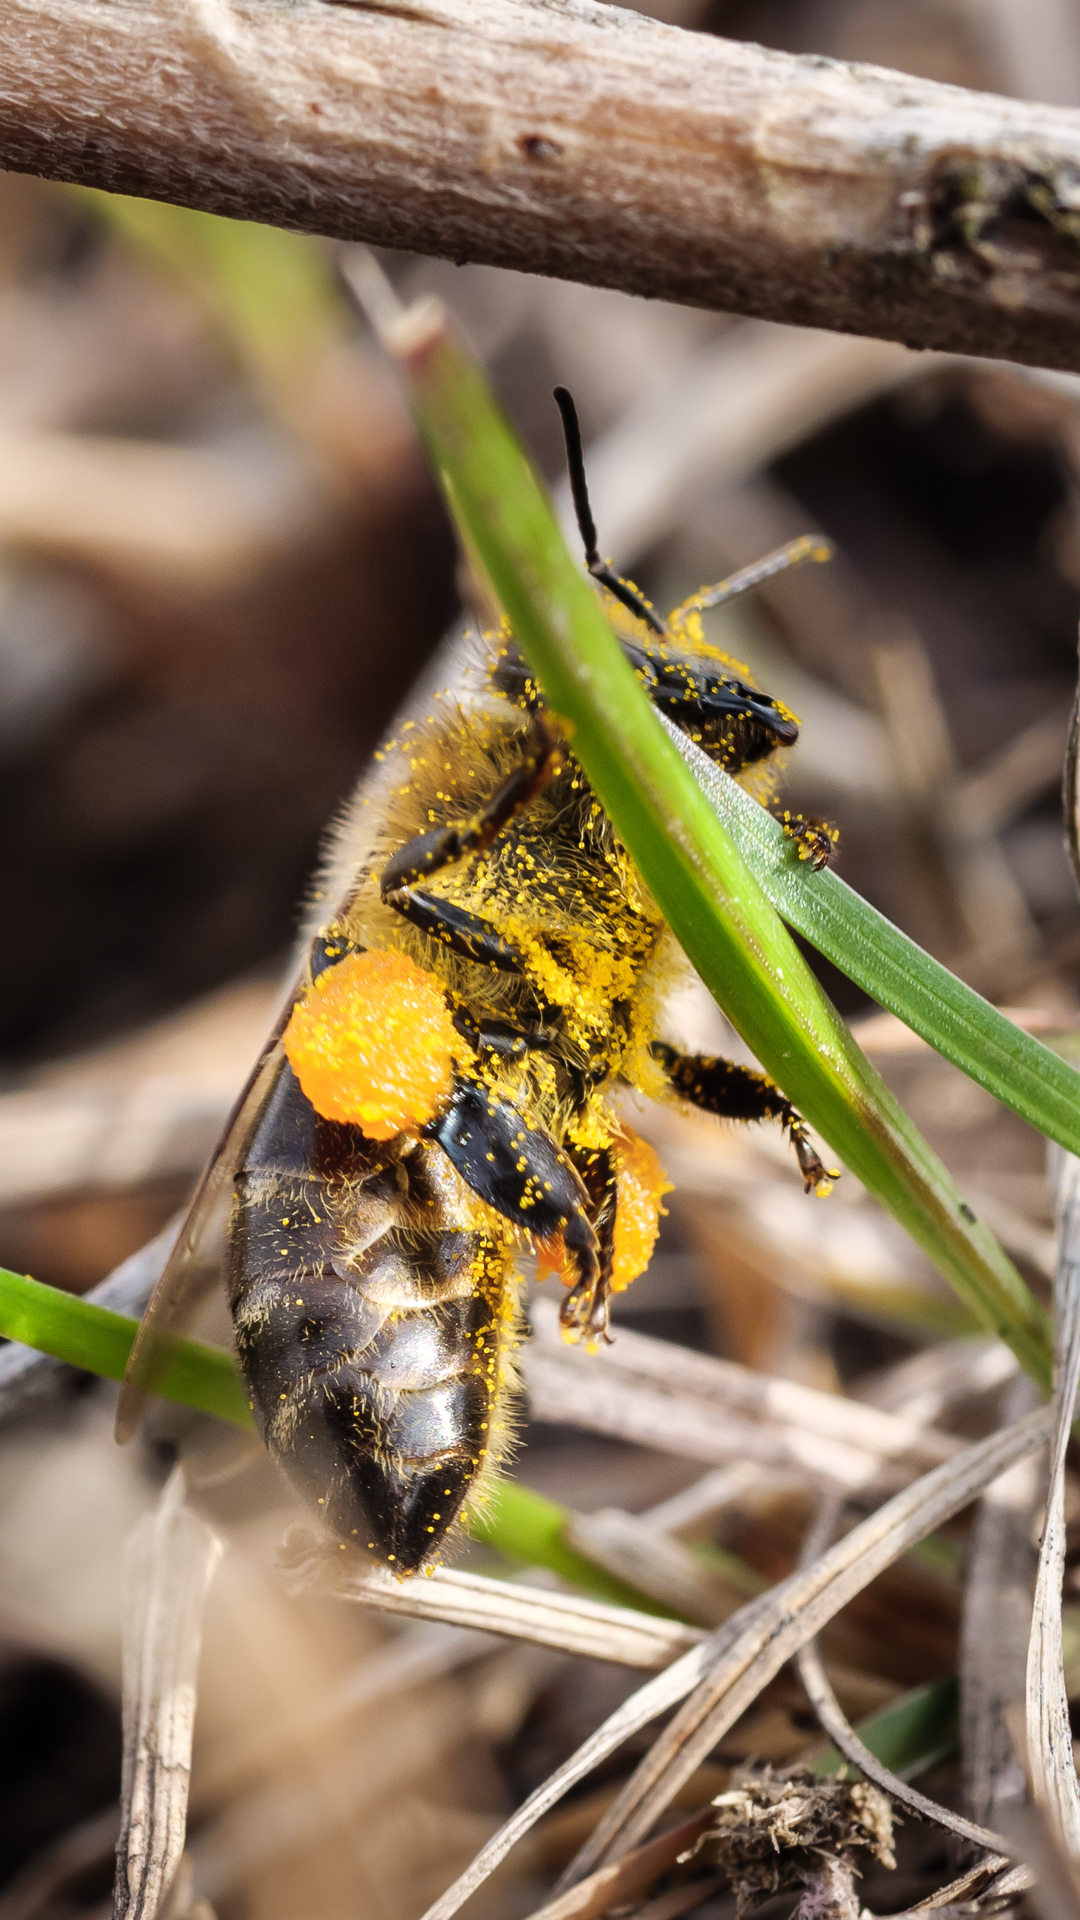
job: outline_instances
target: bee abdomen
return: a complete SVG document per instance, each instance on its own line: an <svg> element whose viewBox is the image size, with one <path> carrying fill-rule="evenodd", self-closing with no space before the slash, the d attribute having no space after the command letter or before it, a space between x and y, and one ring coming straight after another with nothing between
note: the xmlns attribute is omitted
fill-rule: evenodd
<svg viewBox="0 0 1080 1920"><path fill-rule="evenodd" d="M279 1374L265 1364L279 1336L238 1338L259 1421L269 1447L299 1487L322 1508L334 1529L406 1572L417 1568L447 1534L485 1457L499 1381L497 1329L488 1300L477 1296L386 1318L376 1336L352 1346L355 1291L336 1280L320 1290L318 1317L296 1327L297 1338Z"/></svg>
<svg viewBox="0 0 1080 1920"><path fill-rule="evenodd" d="M326 1264L321 1271L247 1272L233 1293L237 1347L256 1418L269 1449L304 1495L319 1505L332 1527L404 1572L420 1566L449 1531L485 1457L500 1381L501 1286L492 1285L506 1255L470 1234L472 1271L487 1276L484 1289L403 1310L387 1306L378 1282L383 1260L397 1273L405 1256L389 1235L368 1250L348 1281ZM415 1262L431 1271L432 1247L424 1243L413 1248ZM239 1221L234 1229L234 1261L246 1238Z"/></svg>
<svg viewBox="0 0 1080 1920"><path fill-rule="evenodd" d="M271 1453L335 1529L405 1573L421 1565L445 1538L485 1460L503 1372L504 1296L509 1261L504 1245L460 1223L451 1195L427 1192L424 1155L414 1155L406 1175L374 1154L369 1144L336 1140L351 1129L314 1128L311 1109L286 1068L234 1181L230 1291L238 1351L256 1420ZM402 1188L413 1205L403 1210Z"/></svg>

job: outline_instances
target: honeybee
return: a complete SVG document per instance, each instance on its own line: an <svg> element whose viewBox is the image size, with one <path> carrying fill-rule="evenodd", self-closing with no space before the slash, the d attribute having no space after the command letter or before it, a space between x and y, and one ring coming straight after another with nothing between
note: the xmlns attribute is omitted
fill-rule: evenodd
<svg viewBox="0 0 1080 1920"><path fill-rule="evenodd" d="M610 1299L648 1266L667 1183L652 1148L626 1125L617 1096L626 1087L740 1121L776 1120L789 1136L807 1191L826 1192L831 1180L798 1113L768 1076L722 1059L685 1055L662 1037L663 1001L687 966L506 629L483 641L482 689L472 700L444 694L391 740L331 834L299 980L205 1175L145 1321L120 1419L128 1426L161 1332L179 1318L203 1227L221 1199L229 1204L227 1279L237 1352L256 1424L271 1454L339 1535L403 1575L429 1565L509 1448L516 1395L514 1352L521 1336L515 1267L524 1250L565 1282L561 1324L571 1340L606 1340ZM656 706L716 762L744 780L760 779L799 732L794 716L703 640L701 612L826 549L805 538L692 598L662 620L640 591L602 561L589 505L577 418L569 393L559 389L572 489L588 567L631 663Z"/></svg>

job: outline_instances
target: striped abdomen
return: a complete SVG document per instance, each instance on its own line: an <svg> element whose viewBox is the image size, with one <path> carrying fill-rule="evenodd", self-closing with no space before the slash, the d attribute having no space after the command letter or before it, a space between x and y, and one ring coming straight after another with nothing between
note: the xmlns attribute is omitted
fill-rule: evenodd
<svg viewBox="0 0 1080 1920"><path fill-rule="evenodd" d="M500 1241L463 1225L455 1178L436 1147L377 1147L353 1129L320 1119L284 1063L236 1175L231 1237L230 1294L238 1352L260 1431L270 1451L341 1536L354 1539L403 1572L415 1570L438 1546L450 1527L487 1452L500 1384L508 1255Z"/></svg>

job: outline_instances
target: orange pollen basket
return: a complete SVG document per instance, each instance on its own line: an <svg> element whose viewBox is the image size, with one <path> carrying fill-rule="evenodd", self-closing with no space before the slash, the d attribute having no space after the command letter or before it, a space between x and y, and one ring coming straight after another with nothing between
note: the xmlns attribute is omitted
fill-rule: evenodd
<svg viewBox="0 0 1080 1920"><path fill-rule="evenodd" d="M431 1121L451 1094L455 1054L462 1047L438 982L406 955L392 951L353 953L321 975L293 1010L283 1037L284 1049L302 1089L318 1113L334 1122L355 1124L372 1140L386 1140Z"/></svg>
<svg viewBox="0 0 1080 1920"><path fill-rule="evenodd" d="M614 1142L617 1204L614 1238L614 1257L611 1281L614 1292L625 1289L648 1268L658 1235L662 1195L673 1190L651 1145L627 1128Z"/></svg>
<svg viewBox="0 0 1080 1920"><path fill-rule="evenodd" d="M616 1175L616 1209L611 1286L616 1293L625 1289L647 1269L658 1237L662 1195L673 1190L652 1147L627 1127L612 1141ZM560 1234L537 1244L537 1277L542 1280L550 1273L558 1274L566 1286L572 1285L576 1276L573 1264L568 1258Z"/></svg>

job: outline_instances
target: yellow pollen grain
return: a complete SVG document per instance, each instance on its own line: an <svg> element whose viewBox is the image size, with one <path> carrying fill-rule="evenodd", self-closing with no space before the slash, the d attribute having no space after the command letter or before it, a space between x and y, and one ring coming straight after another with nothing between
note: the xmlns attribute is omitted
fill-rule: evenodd
<svg viewBox="0 0 1080 1920"><path fill-rule="evenodd" d="M672 1190L653 1147L627 1128L613 1143L616 1173L616 1213L611 1284L614 1291L624 1290L647 1268L658 1236L662 1195Z"/></svg>
<svg viewBox="0 0 1080 1920"><path fill-rule="evenodd" d="M454 1053L461 1046L438 982L404 954L393 952L354 953L318 978L293 1011L283 1037L285 1051L302 1089L318 1113L335 1122L356 1124L370 1139L385 1140L430 1121L445 1102L452 1085Z"/></svg>

